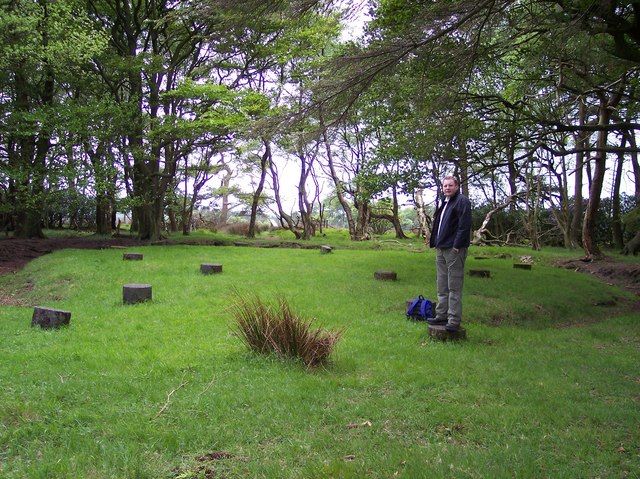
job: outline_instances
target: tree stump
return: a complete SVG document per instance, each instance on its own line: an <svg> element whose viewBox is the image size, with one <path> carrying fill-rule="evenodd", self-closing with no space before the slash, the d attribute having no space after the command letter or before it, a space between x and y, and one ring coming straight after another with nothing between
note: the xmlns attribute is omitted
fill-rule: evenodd
<svg viewBox="0 0 640 479"><path fill-rule="evenodd" d="M486 278L490 278L491 274L489 270L469 270L469 276L474 277Z"/></svg>
<svg viewBox="0 0 640 479"><path fill-rule="evenodd" d="M123 286L123 304L134 304L138 303L152 300L152 286L148 284L127 284Z"/></svg>
<svg viewBox="0 0 640 479"><path fill-rule="evenodd" d="M36 306L33 313L31 327L39 325L42 329L51 329L58 328L61 326L69 324L71 317L71 312Z"/></svg>
<svg viewBox="0 0 640 479"><path fill-rule="evenodd" d="M444 325L429 325L428 328L429 337L441 341L449 341L466 340L466 330L461 327L455 332L450 332L446 330Z"/></svg>
<svg viewBox="0 0 640 479"><path fill-rule="evenodd" d="M490 257L488 256L475 256L474 259L477 260L483 260L490 259Z"/></svg>
<svg viewBox="0 0 640 479"><path fill-rule="evenodd" d="M222 273L222 264L212 264L205 263L201 264L200 269L201 273L207 275L211 274Z"/></svg>
<svg viewBox="0 0 640 479"><path fill-rule="evenodd" d="M389 280L393 281L397 280L397 273L392 271L379 270L374 273L374 278L378 280Z"/></svg>
<svg viewBox="0 0 640 479"><path fill-rule="evenodd" d="M123 260L131 260L136 261L143 260L143 254L141 253L124 253L123 256Z"/></svg>
<svg viewBox="0 0 640 479"><path fill-rule="evenodd" d="M514 269L532 270L532 265L528 263L516 263L512 265Z"/></svg>
<svg viewBox="0 0 640 479"><path fill-rule="evenodd" d="M332 252L332 247L328 245L322 245L320 249L321 253L323 254L327 254Z"/></svg>

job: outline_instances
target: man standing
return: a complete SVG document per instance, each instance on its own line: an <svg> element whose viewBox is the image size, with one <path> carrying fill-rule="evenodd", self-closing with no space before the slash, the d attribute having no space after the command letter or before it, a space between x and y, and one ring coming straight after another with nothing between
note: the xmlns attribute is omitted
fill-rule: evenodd
<svg viewBox="0 0 640 479"><path fill-rule="evenodd" d="M448 176L443 179L442 188L445 199L444 203L436 212L434 216L433 228L430 240L430 247L436 248L437 284L438 303L436 308L435 317L427 321L430 325L445 325L447 331L454 332L459 329L462 317L462 291L464 275L464 265L470 243L471 221L471 208L468 198L459 193L459 182L454 176Z"/></svg>

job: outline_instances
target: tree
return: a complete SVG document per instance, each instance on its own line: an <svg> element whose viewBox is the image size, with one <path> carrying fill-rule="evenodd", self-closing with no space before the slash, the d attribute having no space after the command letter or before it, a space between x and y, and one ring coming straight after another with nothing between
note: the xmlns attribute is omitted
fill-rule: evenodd
<svg viewBox="0 0 640 479"><path fill-rule="evenodd" d="M43 0L34 2L17 0L8 5L0 16L0 35L2 42L0 49L0 87L2 94L0 129L2 139L1 160L8 201L10 202L16 237L43 237L41 221L46 199L45 185L51 160L51 147L64 134L63 112L70 98L66 94L67 87L81 77L90 58L104 48L104 39L92 26L81 3L73 0L62 0L54 3ZM73 30L73 37L67 34Z"/></svg>

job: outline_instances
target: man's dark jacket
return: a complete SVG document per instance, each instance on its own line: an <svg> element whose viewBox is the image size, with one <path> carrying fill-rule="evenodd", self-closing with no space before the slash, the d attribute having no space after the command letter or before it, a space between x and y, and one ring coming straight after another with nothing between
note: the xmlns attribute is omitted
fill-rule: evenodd
<svg viewBox="0 0 640 479"><path fill-rule="evenodd" d="M430 247L444 249L452 247L458 249L470 246L471 224L471 208L470 201L458 191L455 195L451 197L442 218L442 211L446 203L442 204L435 213L433 227L430 242ZM438 236L439 225L442 220L442 230Z"/></svg>

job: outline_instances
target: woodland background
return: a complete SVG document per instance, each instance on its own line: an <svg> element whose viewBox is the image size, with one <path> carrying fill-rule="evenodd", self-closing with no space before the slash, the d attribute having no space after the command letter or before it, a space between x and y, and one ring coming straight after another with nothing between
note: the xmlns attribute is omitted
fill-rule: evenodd
<svg viewBox="0 0 640 479"><path fill-rule="evenodd" d="M525 244L537 249L546 244L584 249L587 258L597 258L604 244L633 253L640 247L640 171L636 133L639 127L637 93L640 53L639 3L618 1L466 0L428 2L389 0L358 4L303 0L262 2L214 0L15 0L2 3L0 26L0 224L14 237L40 237L45 227L93 228L100 236L119 231L119 213L132 219L131 229L140 239L154 240L173 230L188 234L194 228L233 229L252 238L269 219L305 240L329 226L345 226L353 240L363 240L392 227L399 238L409 232L427 236L436 203L424 191L436 191L444 173L455 173L474 204L474 244ZM362 36L346 40L345 32L366 20ZM287 190L296 192L293 209L283 199Z"/></svg>

